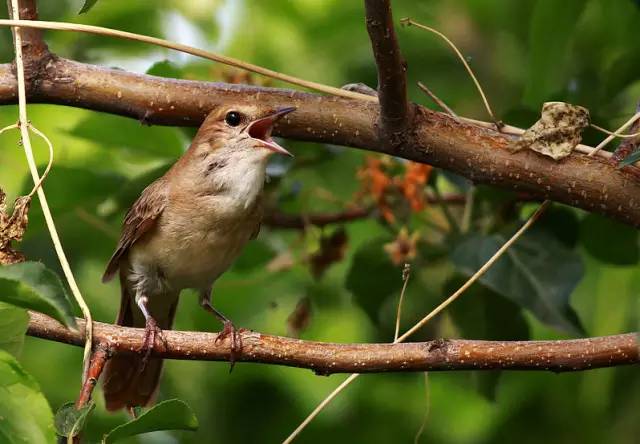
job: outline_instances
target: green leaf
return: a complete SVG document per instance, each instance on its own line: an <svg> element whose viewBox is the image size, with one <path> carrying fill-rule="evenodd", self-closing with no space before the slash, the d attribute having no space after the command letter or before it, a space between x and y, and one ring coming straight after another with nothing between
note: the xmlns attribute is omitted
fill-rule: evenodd
<svg viewBox="0 0 640 444"><path fill-rule="evenodd" d="M580 223L575 209L557 204L550 207L546 210L543 218L537 222L535 226L531 231L535 231L540 230L545 232L552 236L563 244L566 248L572 248L577 245L579 238L579 229Z"/></svg>
<svg viewBox="0 0 640 444"><path fill-rule="evenodd" d="M55 437L52 412L36 381L24 371L15 358L5 351L0 350L0 441L4 444L42 444L55 442Z"/></svg>
<svg viewBox="0 0 640 444"><path fill-rule="evenodd" d="M494 340L529 340L529 328L521 308L509 299L484 285L475 285L468 289L464 297L459 298L448 310L452 320L463 337L469 339ZM447 294L451 294L463 285L467 279L459 276L450 280L445 286Z"/></svg>
<svg viewBox="0 0 640 444"><path fill-rule="evenodd" d="M61 406L55 414L54 423L57 434L63 437L68 437L72 432L75 437L84 429L84 425L88 417L88 416L95 407L95 403L91 402L78 410L72 401Z"/></svg>
<svg viewBox="0 0 640 444"><path fill-rule="evenodd" d="M146 74L151 75L168 78L182 78L182 72L180 68L171 62L166 60L154 63L147 71Z"/></svg>
<svg viewBox="0 0 640 444"><path fill-rule="evenodd" d="M581 12L588 0L567 0L563 1L551 0L538 0L535 5L530 25L529 40L530 47L528 71L529 75L525 88L524 99L525 103L537 107L554 93L564 88L563 70L569 63L567 56L568 48Z"/></svg>
<svg viewBox="0 0 640 444"><path fill-rule="evenodd" d="M583 329L574 311L569 303L571 294L583 276L584 271L579 255L563 246L559 241L539 229L524 234L480 279L483 284L511 300L520 306L529 310L544 323L564 331L581 334ZM462 240L452 253L452 259L455 265L461 272L470 275L476 272L508 239L502 235L472 235Z"/></svg>
<svg viewBox="0 0 640 444"><path fill-rule="evenodd" d="M96 4L98 0L85 0L85 1L80 11L79 10L79 14L82 14L87 12Z"/></svg>
<svg viewBox="0 0 640 444"><path fill-rule="evenodd" d="M580 225L580 235L581 243L590 255L603 262L618 265L633 265L637 264L640 257L639 242L638 231L636 229L596 214L589 214L582 221Z"/></svg>
<svg viewBox="0 0 640 444"><path fill-rule="evenodd" d="M31 309L48 315L68 326L75 326L75 319L73 315L73 311L65 290L58 276L39 262L24 262L0 267L0 300L22 308Z"/></svg>
<svg viewBox="0 0 640 444"><path fill-rule="evenodd" d="M187 430L194 431L199 427L198 420L190 407L183 401L176 399L171 399L159 403L136 418L113 429L103 439L103 444L107 444L112 443L120 439L140 434L163 430Z"/></svg>
<svg viewBox="0 0 640 444"><path fill-rule="evenodd" d="M5 350L15 356L18 356L21 350L25 334L28 326L29 318L28 313L23 309L6 303L0 302L0 349Z"/></svg>
<svg viewBox="0 0 640 444"><path fill-rule="evenodd" d="M401 269L392 263L383 248L384 244L391 240L379 238L362 245L355 253L351 265L346 277L346 288L353 293L355 302L366 312L373 322L377 323L379 311L385 300L392 295L399 291L402 286Z"/></svg>

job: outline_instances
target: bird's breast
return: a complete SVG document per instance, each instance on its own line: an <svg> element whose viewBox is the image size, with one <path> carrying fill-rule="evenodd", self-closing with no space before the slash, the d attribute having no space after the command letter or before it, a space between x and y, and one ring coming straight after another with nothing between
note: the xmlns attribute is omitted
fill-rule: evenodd
<svg viewBox="0 0 640 444"><path fill-rule="evenodd" d="M158 222L156 232L146 242L142 242L137 249L141 250L141 259L156 265L172 289L192 288L203 289L208 287L225 271L238 256L258 226L261 216L261 208L259 200L246 208L242 205L234 205L222 196L201 196L169 206L161 216Z"/></svg>

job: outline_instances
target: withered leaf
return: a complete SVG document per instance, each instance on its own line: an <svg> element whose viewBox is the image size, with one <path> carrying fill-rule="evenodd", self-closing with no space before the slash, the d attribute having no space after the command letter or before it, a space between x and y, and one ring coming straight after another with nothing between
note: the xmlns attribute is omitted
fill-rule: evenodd
<svg viewBox="0 0 640 444"><path fill-rule="evenodd" d="M532 126L524 132L520 140L516 141L511 147L512 151L518 151L527 148L533 150L557 160L561 159L569 155L581 140L582 131L589 125L590 121L589 111L583 107L563 102L545 102L542 107L541 118Z"/></svg>
<svg viewBox="0 0 640 444"><path fill-rule="evenodd" d="M20 196L15 200L13 213L10 217L6 212L6 195L0 188L0 265L7 265L25 261L24 255L20 252L12 248L12 241L21 242L28 223L28 212L30 205L32 199L28 196Z"/></svg>

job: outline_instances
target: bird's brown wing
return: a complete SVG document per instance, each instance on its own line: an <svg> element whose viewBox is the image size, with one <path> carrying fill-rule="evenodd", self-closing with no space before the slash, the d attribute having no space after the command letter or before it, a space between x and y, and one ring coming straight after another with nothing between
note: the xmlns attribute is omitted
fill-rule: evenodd
<svg viewBox="0 0 640 444"><path fill-rule="evenodd" d="M126 214L123 224L122 234L116 249L109 262L102 278L102 282L107 282L112 279L118 270L120 261L131 246L147 232L154 227L158 218L166 206L167 198L167 187L162 178L147 187Z"/></svg>

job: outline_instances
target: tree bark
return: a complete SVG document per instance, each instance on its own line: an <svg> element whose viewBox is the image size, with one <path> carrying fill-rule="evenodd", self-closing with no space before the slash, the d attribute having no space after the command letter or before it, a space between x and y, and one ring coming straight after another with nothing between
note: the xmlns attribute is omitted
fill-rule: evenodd
<svg viewBox="0 0 640 444"><path fill-rule="evenodd" d="M456 120L450 116L417 106L414 124L406 142L396 147L385 144L376 131L375 124L379 118L379 111L376 103L281 89L207 82L168 79L94 66L55 57L28 96L30 102L59 104L112 113L135 118L146 124L198 126L213 108L235 104L252 104L269 109L285 106L297 106L297 111L286 116L276 128L274 134L287 138L355 147L388 154L450 170L474 181L529 194L535 198L548 199L605 215L632 226L640 226L640 171L632 166L619 169L604 159L575 153L558 162L531 151L512 153L507 148L515 141L512 136ZM0 65L0 104L16 103L16 82L10 65Z"/></svg>
<svg viewBox="0 0 640 444"><path fill-rule="evenodd" d="M543 341L486 341L457 339L395 344L342 344L307 341L263 334L244 330L241 335L243 347L235 356L236 362L256 362L310 369L319 374L424 371L481 370L507 369L512 370L547 370L556 372L586 370L596 368L640 363L640 350L635 333L573 340ZM230 359L229 338L216 343L217 333L170 331L162 332L166 342L158 341L151 355L169 359L225 361ZM94 344L100 344L114 353L138 353L143 341L144 329L130 328L94 322ZM79 331L72 332L54 320L40 313L30 312L31 319L27 334L32 336L79 346L83 345L83 319L77 319Z"/></svg>

